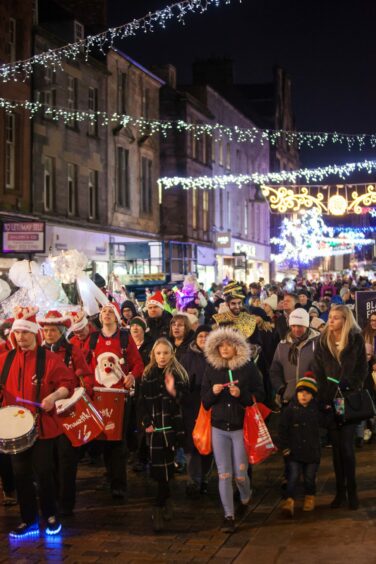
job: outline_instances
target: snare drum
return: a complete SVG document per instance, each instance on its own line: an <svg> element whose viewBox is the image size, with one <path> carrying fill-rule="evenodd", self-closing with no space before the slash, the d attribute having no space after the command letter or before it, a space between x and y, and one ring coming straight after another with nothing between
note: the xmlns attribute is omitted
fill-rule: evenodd
<svg viewBox="0 0 376 564"><path fill-rule="evenodd" d="M104 424L101 416L95 408L85 392L84 388L80 387L75 389L74 394L68 399L60 400L56 402L56 408L64 433L68 438L74 447L79 447L97 438L104 430Z"/></svg>
<svg viewBox="0 0 376 564"><path fill-rule="evenodd" d="M18 454L32 447L38 436L38 432L37 428L36 419L30 410L26 408L18 406L7 406L0 409L0 451L7 454Z"/></svg>
<svg viewBox="0 0 376 564"><path fill-rule="evenodd" d="M101 415L104 423L104 439L112 441L122 440L123 431L123 423L127 390L114 388L94 387L94 397L93 401L94 405Z"/></svg>

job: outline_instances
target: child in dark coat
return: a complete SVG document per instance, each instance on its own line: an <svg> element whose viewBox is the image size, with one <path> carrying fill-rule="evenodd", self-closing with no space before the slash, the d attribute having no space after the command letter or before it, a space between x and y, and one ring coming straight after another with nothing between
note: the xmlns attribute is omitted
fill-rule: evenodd
<svg viewBox="0 0 376 564"><path fill-rule="evenodd" d="M279 428L279 445L287 461L287 473L288 481L286 491L286 497L282 504L282 511L292 517L294 513L294 502L296 490L301 474L303 474L305 495L303 511L311 511L315 508L316 477L320 462L320 414L316 397L318 389L316 380L309 376L305 376L297 382L295 397L282 413Z"/></svg>

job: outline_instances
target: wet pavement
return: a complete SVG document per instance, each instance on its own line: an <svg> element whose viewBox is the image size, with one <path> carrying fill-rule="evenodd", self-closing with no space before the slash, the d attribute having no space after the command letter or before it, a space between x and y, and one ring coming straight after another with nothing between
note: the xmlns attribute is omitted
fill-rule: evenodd
<svg viewBox="0 0 376 564"><path fill-rule="evenodd" d="M76 563L93 562L136 563L144 562L175 563L196 562L272 564L307 564L327 561L333 564L351 562L355 564L376 564L376 447L371 444L357 451L359 494L361 505L358 511L343 509L332 510L328 507L334 493L334 478L332 470L330 449L324 449L318 484L317 507L313 513L302 513L302 500L298 500L294 520L283 517L279 509L282 460L278 454L254 469L254 497L247 513L233 535L221 533L219 528L223 519L217 492L216 475L212 477L208 496L202 495L197 499L187 499L185 492L186 476L177 476L173 486L175 512L173 521L167 524L164 532L156 534L152 530L151 513L155 484L145 473L139 474L129 471L129 500L125 503L114 503L108 489L99 489L104 482L104 468L80 464L79 468L77 509L74 517L65 519L62 533L56 537L46 538L43 534L37 539L20 542L8 542L7 531L19 523L18 508L0 508L1 535L0 540L0 562L17 562L22 563L53 562Z"/></svg>

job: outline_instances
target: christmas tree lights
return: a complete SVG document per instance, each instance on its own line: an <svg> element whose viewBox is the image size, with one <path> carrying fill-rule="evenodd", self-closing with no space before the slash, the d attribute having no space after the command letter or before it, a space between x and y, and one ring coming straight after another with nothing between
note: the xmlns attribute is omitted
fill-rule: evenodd
<svg viewBox="0 0 376 564"><path fill-rule="evenodd" d="M210 6L218 6L223 3L230 4L231 0L181 0L154 12L150 12L143 17L114 28L110 28L99 34L87 37L74 43L70 43L64 46L34 55L33 57L10 64L0 65L0 78L3 82L25 80L31 76L35 66L51 67L55 70L58 68L63 70L63 61L75 61L79 57L83 55L87 61L90 52L97 49L104 54L108 50L114 46L115 40L121 40L135 35L139 32L149 33L154 31L158 28L165 28L168 21L174 19L183 24L185 16L190 13L205 13Z"/></svg>
<svg viewBox="0 0 376 564"><path fill-rule="evenodd" d="M364 234L355 230L337 228L341 231L335 237L335 229L326 225L319 211L315 209L312 209L295 219L291 219L285 218L282 223L279 238L271 238L271 244L277 245L279 250L278 254L272 254L270 258L278 264L307 264L316 258L348 254L352 253L356 247L361 247L365 245L370 245L375 243L374 239L367 239Z"/></svg>

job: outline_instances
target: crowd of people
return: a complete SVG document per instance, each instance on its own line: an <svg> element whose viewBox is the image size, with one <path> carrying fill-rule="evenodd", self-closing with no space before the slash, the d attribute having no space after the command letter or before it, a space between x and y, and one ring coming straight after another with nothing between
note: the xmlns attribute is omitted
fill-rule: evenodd
<svg viewBox="0 0 376 564"><path fill-rule="evenodd" d="M277 284L253 283L248 287L234 281L206 290L202 287L178 302L169 288L150 293L143 307L129 296L119 305L111 295L96 317L89 318L82 309L52 310L41 316L34 306L16 307L13 318L1 321L0 368L1 390L0 428L0 468L4 506L19 504L22 522L9 533L12 538L39 535L42 519L47 535L59 533L64 519L75 511L77 468L83 453L92 458L103 457L109 490L114 500L127 500L127 461L131 451L134 471L149 472L156 482L156 496L152 510L153 530L162 531L173 517L171 481L177 471L187 470L186 495L197 500L207 494L209 477L217 470L219 495L223 510L222 532L233 533L236 521L252 500L252 468L244 445L243 426L246 407L261 401L278 414L279 426L275 441L284 459L282 512L293 517L299 479L303 477L305 497L303 511L314 510L316 485L323 443L332 447L336 494L330 506L336 508L346 505L352 510L358 509L355 448L372 439L375 431L374 420L344 420L339 411L350 394L366 389L372 401L376 394L376 313L369 315L366 327L359 327L354 315L355 292L376 288L367 278L331 277L324 282L312 282L299 278ZM200 454L191 436L201 408L210 410L212 453ZM76 395L85 407L74 422L69 419ZM31 428L24 432L28 412L33 415Z"/></svg>

